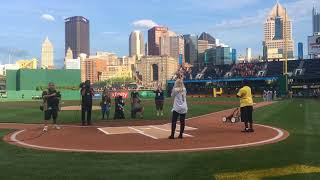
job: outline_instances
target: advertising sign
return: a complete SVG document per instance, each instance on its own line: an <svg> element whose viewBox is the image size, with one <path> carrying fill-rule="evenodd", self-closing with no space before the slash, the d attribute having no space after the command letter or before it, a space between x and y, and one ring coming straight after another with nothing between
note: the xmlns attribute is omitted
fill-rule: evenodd
<svg viewBox="0 0 320 180"><path fill-rule="evenodd" d="M122 96L123 99L127 99L129 96L129 92L127 91L114 91L116 92L111 92L111 97L114 98L118 96Z"/></svg>

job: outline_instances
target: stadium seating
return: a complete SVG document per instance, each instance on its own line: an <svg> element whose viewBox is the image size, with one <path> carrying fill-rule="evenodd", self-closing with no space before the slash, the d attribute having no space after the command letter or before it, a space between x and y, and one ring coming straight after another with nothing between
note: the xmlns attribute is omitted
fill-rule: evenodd
<svg viewBox="0 0 320 180"><path fill-rule="evenodd" d="M320 75L320 59L316 59L318 60L306 60L304 64L304 70L305 68L304 75L306 76L310 76L315 77L315 76L319 77Z"/></svg>
<svg viewBox="0 0 320 180"><path fill-rule="evenodd" d="M268 76L266 77L275 76L279 76L283 74L283 61L273 61L271 62L262 62L242 63L230 65L208 65L200 69L188 66L186 67L181 66L174 77L171 79L173 80L182 75L186 80L204 80L221 78L242 77L255 77ZM320 76L320 59L316 60L294 60L288 61L288 74L291 76Z"/></svg>

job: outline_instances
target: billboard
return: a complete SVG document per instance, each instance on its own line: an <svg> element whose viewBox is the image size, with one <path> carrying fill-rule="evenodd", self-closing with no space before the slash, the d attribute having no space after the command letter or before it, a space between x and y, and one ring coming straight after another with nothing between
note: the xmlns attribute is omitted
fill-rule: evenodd
<svg viewBox="0 0 320 180"><path fill-rule="evenodd" d="M309 55L320 55L320 35L315 35L313 36L309 36L308 39L308 49Z"/></svg>
<svg viewBox="0 0 320 180"><path fill-rule="evenodd" d="M267 55L268 59L282 59L283 57L283 55L280 49L276 48L268 48L267 51Z"/></svg>
<svg viewBox="0 0 320 180"><path fill-rule="evenodd" d="M66 59L65 62L65 69L80 69L80 60L79 58L77 59Z"/></svg>

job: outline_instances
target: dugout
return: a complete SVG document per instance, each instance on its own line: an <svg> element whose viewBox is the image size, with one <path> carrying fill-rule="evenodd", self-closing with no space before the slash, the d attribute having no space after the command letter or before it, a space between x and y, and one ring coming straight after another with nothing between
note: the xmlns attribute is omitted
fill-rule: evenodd
<svg viewBox="0 0 320 180"><path fill-rule="evenodd" d="M55 70L47 69L22 69L18 70L7 70L6 74L6 86L7 98L10 100L27 100L38 99L42 96L42 91L46 89L49 82L55 83L57 90L59 90L65 100L74 100L79 99L79 85L81 81L81 77L80 70L75 70L53 69Z"/></svg>

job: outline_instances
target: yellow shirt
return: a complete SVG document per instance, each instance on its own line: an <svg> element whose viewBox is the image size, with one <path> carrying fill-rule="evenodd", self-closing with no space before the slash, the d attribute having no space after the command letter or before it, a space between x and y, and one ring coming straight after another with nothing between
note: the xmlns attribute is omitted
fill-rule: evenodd
<svg viewBox="0 0 320 180"><path fill-rule="evenodd" d="M239 95L240 99L240 107L251 106L253 106L253 101L252 97L251 88L247 86L243 86L245 87L241 88L237 94L238 97Z"/></svg>

